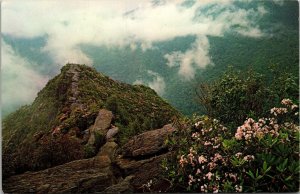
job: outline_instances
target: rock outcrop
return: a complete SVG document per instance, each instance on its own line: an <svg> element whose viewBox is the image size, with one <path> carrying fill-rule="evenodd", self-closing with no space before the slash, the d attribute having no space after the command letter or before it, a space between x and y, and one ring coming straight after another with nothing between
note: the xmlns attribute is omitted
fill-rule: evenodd
<svg viewBox="0 0 300 194"><path fill-rule="evenodd" d="M61 192L119 192L138 191L141 186L154 177L159 177L160 171L160 163L163 158L168 157L168 150L164 143L167 136L175 130L171 125L167 125L160 129L148 131L150 127L158 128L180 116L179 112L158 96L155 91L146 86L138 85L133 86L125 83L115 81L92 68L84 65L74 64L68 64L61 69L61 73L49 81L45 87L40 91L32 104L21 108L3 120L3 126L2 130L3 140L2 145L3 149L2 158L4 183L3 188L5 192L15 192L19 193L30 192L45 193L50 192L54 193ZM128 143L123 142L129 139Z"/></svg>
<svg viewBox="0 0 300 194"><path fill-rule="evenodd" d="M29 172L19 175L12 176L3 181L4 192L9 193L25 193L29 192L40 193L47 193L68 192L66 193L89 192L115 193L132 192L140 192L145 191L145 186L149 181L153 182L153 188L158 187L156 191L161 191L168 188L168 182L162 179L162 170L161 163L164 158L170 157L172 153L170 153L164 143L168 135L172 133L175 129L172 125L165 125L163 128L149 131L133 137L121 148L113 141L106 142L100 149L99 153L94 158L78 160L44 170L35 172ZM116 155L119 149L119 153L124 153L121 155Z"/></svg>
<svg viewBox="0 0 300 194"><path fill-rule="evenodd" d="M113 175L111 165L111 160L106 156L100 156L89 159L78 160L41 171L35 172L27 172L21 175L12 176L7 179L3 181L3 191L6 193L26 193L30 192L39 193L55 193L59 192L63 193L65 192L69 193L80 192L93 192L102 191L112 184L116 183L116 179Z"/></svg>
<svg viewBox="0 0 300 194"><path fill-rule="evenodd" d="M145 132L130 139L123 147L123 155L126 157L134 157L150 155L157 153L161 151L166 148L165 141L168 135L172 133L175 129L170 123L169 125L165 125L163 128Z"/></svg>
<svg viewBox="0 0 300 194"><path fill-rule="evenodd" d="M93 125L89 128L89 132L90 136L88 142L88 144L93 145L96 143L96 133L102 136L106 136L107 132L108 132L111 125L112 119L113 119L113 115L111 111L105 109L101 109L99 112L97 117Z"/></svg>
<svg viewBox="0 0 300 194"><path fill-rule="evenodd" d="M134 187L135 191L143 191L143 187L151 180L156 180L155 184L160 184L162 180L161 177L163 170L161 166L162 160L171 156L172 152L169 152L165 144L165 141L170 134L175 131L175 127L169 124L162 128L145 132L130 139L122 148L122 155L116 159L116 163L120 169L124 172L125 175L134 175L131 185Z"/></svg>
<svg viewBox="0 0 300 194"><path fill-rule="evenodd" d="M103 134L106 134L108 130L111 125L112 119L113 119L113 115L111 111L105 109L101 109L99 112L94 124L94 128L93 126L94 131L98 132L98 131Z"/></svg>

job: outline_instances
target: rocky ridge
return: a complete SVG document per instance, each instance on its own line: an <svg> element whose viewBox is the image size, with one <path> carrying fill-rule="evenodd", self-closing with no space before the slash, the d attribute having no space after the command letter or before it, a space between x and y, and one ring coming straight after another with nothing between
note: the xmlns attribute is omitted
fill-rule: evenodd
<svg viewBox="0 0 300 194"><path fill-rule="evenodd" d="M164 181L161 177L162 170L160 165L162 160L171 155L164 143L167 138L176 128L169 123L162 128L149 131L143 133L135 136L128 141L128 143L121 147L115 142L113 138L107 139L106 143L101 148L96 156L88 159L77 160L61 165L44 170L35 172L27 172L23 174L10 177L3 182L4 191L8 193L25 193L29 192L40 193L60 193L69 192L73 193L92 192L117 193L138 191L137 192L145 191L147 183L151 180L156 180L156 185L160 184ZM107 118L99 114L95 122L95 127L106 128L112 124L108 122ZM168 182L163 182L164 187L159 187L159 189L167 189ZM101 108L100 113L110 112Z"/></svg>
<svg viewBox="0 0 300 194"><path fill-rule="evenodd" d="M68 192L111 192L146 191L149 180L156 180L157 184L162 184L161 173L161 160L171 155L164 143L166 139L176 128L170 124L164 125L180 114L156 95L154 91L143 86L133 86L112 80L108 77L98 73L91 68L81 65L69 64L62 68L62 72L47 84L45 88L39 93L33 104L22 108L4 120L3 135L4 140L3 163L4 178L3 185L4 191L9 193L14 192L20 193L27 192L47 193Z"/></svg>

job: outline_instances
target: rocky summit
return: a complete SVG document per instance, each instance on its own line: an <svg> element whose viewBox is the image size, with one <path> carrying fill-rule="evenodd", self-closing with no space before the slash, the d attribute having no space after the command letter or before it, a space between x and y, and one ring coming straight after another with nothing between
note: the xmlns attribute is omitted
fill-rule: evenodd
<svg viewBox="0 0 300 194"><path fill-rule="evenodd" d="M19 193L30 192L44 193L69 192L102 192L106 193L141 192L145 189L149 181L156 180L157 191L167 190L168 184L161 177L161 161L172 154L165 145L165 139L177 129L171 123L182 115L156 94L154 90L142 85L131 85L115 81L92 68L84 65L68 64L61 69L61 73L48 82L44 89L40 91L32 104L24 106L15 112L7 116L3 121L3 190L8 193L15 192Z"/></svg>

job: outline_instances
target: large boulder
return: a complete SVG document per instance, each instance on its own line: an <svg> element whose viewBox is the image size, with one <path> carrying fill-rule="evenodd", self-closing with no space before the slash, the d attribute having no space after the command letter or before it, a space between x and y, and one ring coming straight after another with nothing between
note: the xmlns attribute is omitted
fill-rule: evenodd
<svg viewBox="0 0 300 194"><path fill-rule="evenodd" d="M111 159L107 156L98 156L93 158L73 161L68 163L44 170L36 172L27 172L23 174L19 175L12 176L7 179L3 181L3 187L5 193L26 193L30 192L39 193L44 193L48 192L52 193L63 192L69 193L80 192L100 192L104 190L108 187L116 183L116 180L112 172L111 165Z"/></svg>
<svg viewBox="0 0 300 194"><path fill-rule="evenodd" d="M131 182L131 186L135 189L133 190L139 192L147 191L147 188L144 188L144 186L153 181L153 191L167 191L170 185L162 176L163 172L162 165L161 167L162 160L167 158L171 156L173 152L170 152L165 144L165 141L172 132L175 131L175 127L169 123L162 128L145 132L130 139L122 148L122 155L117 158L115 162L124 174L126 176L131 175L135 176L134 177Z"/></svg>
<svg viewBox="0 0 300 194"><path fill-rule="evenodd" d="M89 133L90 135L88 140L88 144L91 145L95 145L96 141L96 137L95 133L97 133L103 137L105 137L111 125L112 119L113 119L113 115L112 112L105 109L101 109L98 114L97 118L95 120L95 124L90 127L89 128Z"/></svg>
<svg viewBox="0 0 300 194"><path fill-rule="evenodd" d="M138 160L131 158L117 158L116 163L120 169L121 169L125 176L132 175L134 176L131 181L131 185L134 189L134 190L138 192L142 192L144 190L141 190L143 186L143 185L147 184L150 180L156 180L156 184L158 184L162 183L163 179L162 174L163 176L163 169L161 165L163 159L170 157L172 153L171 152L167 152L167 153L156 156L151 157L147 159ZM162 186L156 185L160 188L156 191L163 190L164 190ZM168 185L164 185L167 187L168 189Z"/></svg>
<svg viewBox="0 0 300 194"><path fill-rule="evenodd" d="M132 186L134 187L136 191L141 192L139 189L144 185L150 181L153 180L157 180L155 181L160 182L163 178L164 169L162 167L162 160L167 158L171 156L171 152L164 154L152 158L154 159L150 162L148 162L139 167L135 173L134 172L134 177L132 181L131 182Z"/></svg>
<svg viewBox="0 0 300 194"><path fill-rule="evenodd" d="M145 132L130 139L123 147L123 156L126 157L137 157L141 156L152 155L166 149L165 140L167 139L168 135L172 133L175 129L174 125L169 124L162 127L164 128L149 131Z"/></svg>
<svg viewBox="0 0 300 194"><path fill-rule="evenodd" d="M113 119L113 115L111 111L105 109L101 109L99 112L94 124L94 131L98 131L102 133L102 134L106 134L111 125L112 119Z"/></svg>

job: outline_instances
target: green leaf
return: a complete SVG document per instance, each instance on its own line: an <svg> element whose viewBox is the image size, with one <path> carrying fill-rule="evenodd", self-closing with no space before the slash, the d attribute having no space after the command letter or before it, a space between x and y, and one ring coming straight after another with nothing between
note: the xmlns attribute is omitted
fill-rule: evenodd
<svg viewBox="0 0 300 194"><path fill-rule="evenodd" d="M286 158L283 164L284 169L285 168L287 164L288 160L288 158Z"/></svg>
<svg viewBox="0 0 300 194"><path fill-rule="evenodd" d="M264 161L263 166L263 170L265 173L267 169L267 165L266 161Z"/></svg>
<svg viewBox="0 0 300 194"><path fill-rule="evenodd" d="M288 181L292 179L292 175L291 175L283 180Z"/></svg>
<svg viewBox="0 0 300 194"><path fill-rule="evenodd" d="M269 166L265 172L266 173L270 171L271 169L271 165L270 168Z"/></svg>
<svg viewBox="0 0 300 194"><path fill-rule="evenodd" d="M269 166L268 168L267 163L268 162L264 161L263 166L263 172L264 174L268 172L269 170L270 172L271 166Z"/></svg>
<svg viewBox="0 0 300 194"><path fill-rule="evenodd" d="M250 170L247 172L246 173L253 179L255 179L253 172Z"/></svg>
<svg viewBox="0 0 300 194"><path fill-rule="evenodd" d="M261 175L260 175L255 179L259 180L264 177Z"/></svg>
<svg viewBox="0 0 300 194"><path fill-rule="evenodd" d="M179 178L179 182L182 182L183 181L183 177L182 176Z"/></svg>

